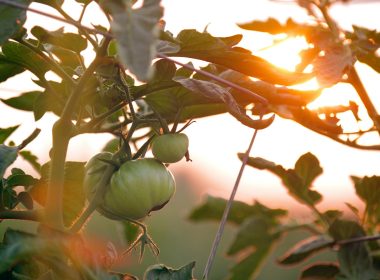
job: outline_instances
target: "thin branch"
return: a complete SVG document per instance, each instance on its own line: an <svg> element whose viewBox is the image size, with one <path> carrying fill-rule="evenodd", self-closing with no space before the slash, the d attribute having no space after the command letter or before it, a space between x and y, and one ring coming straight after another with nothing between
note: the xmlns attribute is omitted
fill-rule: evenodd
<svg viewBox="0 0 380 280"><path fill-rule="evenodd" d="M235 197L237 191L245 168L249 157L249 155L256 137L258 131L259 130L255 129L247 150L242 160L242 164L238 174L233 188L226 206L224 210L222 218L211 249L206 266L204 270L202 279L207 279L213 264L216 254L217 249L221 240L225 225ZM262 114L260 118L262 120Z"/></svg>
<svg viewBox="0 0 380 280"><path fill-rule="evenodd" d="M347 239L334 242L333 246L334 245L341 245L339 246L346 245L355 243L366 242L378 240L380 239L380 234L376 235L370 236L364 236Z"/></svg>
<svg viewBox="0 0 380 280"><path fill-rule="evenodd" d="M41 131L41 129L38 129L38 128L34 130L31 135L30 135L24 140L22 142L18 147L19 150L22 150L24 148L38 136Z"/></svg>

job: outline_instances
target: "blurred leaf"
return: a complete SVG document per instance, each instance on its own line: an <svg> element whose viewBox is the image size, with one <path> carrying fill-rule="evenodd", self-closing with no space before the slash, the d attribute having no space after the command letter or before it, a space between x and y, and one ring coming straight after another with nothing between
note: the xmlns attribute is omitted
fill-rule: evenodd
<svg viewBox="0 0 380 280"><path fill-rule="evenodd" d="M32 92L27 92L22 94L19 96L7 99L1 99L2 102L13 108L26 111L33 111L35 101L38 96L41 92L37 91L30 91Z"/></svg>
<svg viewBox="0 0 380 280"><path fill-rule="evenodd" d="M2 46L2 51L7 61L14 63L26 68L33 73L38 77L42 76L51 69L50 68L41 56L36 53L29 48L17 42L9 41Z"/></svg>
<svg viewBox="0 0 380 280"><path fill-rule="evenodd" d="M285 24L281 24L277 19L273 18L269 18L265 21L256 20L246 23L242 24L238 24L239 27L243 29L260 32L265 32L274 35L286 33L289 35L307 35L313 28L313 26L303 25L305 24L299 24L290 19L289 18Z"/></svg>
<svg viewBox="0 0 380 280"><path fill-rule="evenodd" d="M87 48L87 40L80 35L75 33L71 33L65 32L63 28L53 31L49 31L39 26L35 26L31 29L31 33L42 43L49 44L61 47L65 49L71 50L77 53L79 53Z"/></svg>
<svg viewBox="0 0 380 280"><path fill-rule="evenodd" d="M255 248L255 250L262 247L270 247L273 242L282 235L276 233L272 234L270 231L273 225L272 225L263 217L257 217L255 216L244 220L243 224L239 228L238 232L234 240L227 253L229 255L233 255L244 249L251 247Z"/></svg>
<svg viewBox="0 0 380 280"><path fill-rule="evenodd" d="M18 125L15 126L6 128L0 128L0 144L3 144L6 139L20 126Z"/></svg>
<svg viewBox="0 0 380 280"><path fill-rule="evenodd" d="M317 177L322 174L323 170L320 165L318 160L314 155L309 152L301 156L297 161L294 169L297 175L302 179L305 186L307 188L311 187L312 183L316 177Z"/></svg>
<svg viewBox="0 0 380 280"><path fill-rule="evenodd" d="M18 155L18 148L16 147L9 147L5 145L1 144L0 147L0 178L3 178L6 170L16 159Z"/></svg>
<svg viewBox="0 0 380 280"><path fill-rule="evenodd" d="M339 272L339 268L336 264L332 263L314 263L302 271L302 273L300 277L300 280L334 280L336 276L337 276Z"/></svg>
<svg viewBox="0 0 380 280"><path fill-rule="evenodd" d="M325 50L325 54L316 58L313 63L315 73L318 81L322 87L329 87L341 81L343 75L347 70L349 66L353 65L354 61L353 55L348 48L340 47L330 48Z"/></svg>
<svg viewBox="0 0 380 280"><path fill-rule="evenodd" d="M287 265L291 265L296 264L303 261L307 258L311 256L311 255L329 247L333 244L334 240L328 239L324 236L314 236L309 238L308 238L299 242L292 248L283 255L278 261L280 264Z"/></svg>
<svg viewBox="0 0 380 280"><path fill-rule="evenodd" d="M28 192L20 192L17 197L18 201L24 205L28 210L32 210L34 207L34 203L32 198Z"/></svg>
<svg viewBox="0 0 380 280"><path fill-rule="evenodd" d="M360 62L364 63L371 67L374 70L379 73L380 73L380 57L375 54L377 53L359 52L356 56Z"/></svg>
<svg viewBox="0 0 380 280"><path fill-rule="evenodd" d="M275 84L290 85L304 82L312 78L313 75L308 73L293 73L277 67L261 58L250 54L250 52L241 48L232 47L232 45L238 41L240 35L236 35L233 40L212 36L208 33L202 33L195 30L182 30L175 39L181 43L181 50L177 53L172 55L178 56L182 56L211 62L256 78Z"/></svg>
<svg viewBox="0 0 380 280"><path fill-rule="evenodd" d="M234 201L232 205L231 210L228 217L228 221L235 224L240 224L247 218L253 215L259 215L264 217L268 220L270 220L274 223L279 218L286 215L287 211L280 209L272 209L265 206L258 202L252 205L249 205L243 202L238 201ZM189 219L193 221L215 220L219 221L221 218L225 208L227 200L210 196L208 196L206 201L200 206L192 210Z"/></svg>
<svg viewBox="0 0 380 280"><path fill-rule="evenodd" d="M64 0L34 0L34 2L36 2L40 3L54 7L61 6L63 4Z"/></svg>
<svg viewBox="0 0 380 280"><path fill-rule="evenodd" d="M359 218L360 216L359 217L359 212L358 208L353 205L353 204L346 202L345 203L345 204L351 211L355 216Z"/></svg>
<svg viewBox="0 0 380 280"><path fill-rule="evenodd" d="M251 279L255 279L258 273L266 258L269 254L272 248L263 246L258 248L252 253L238 262L235 266L231 268L231 276L228 278L232 280Z"/></svg>
<svg viewBox="0 0 380 280"><path fill-rule="evenodd" d="M322 214L325 218L327 220L328 224L332 224L335 220L342 217L343 216L343 212L338 210L328 210L322 213Z"/></svg>
<svg viewBox="0 0 380 280"><path fill-rule="evenodd" d="M3 202L4 206L8 209L12 209L16 207L19 202L18 199L16 191L12 188L11 187L7 187L2 190L3 200Z"/></svg>
<svg viewBox="0 0 380 280"><path fill-rule="evenodd" d="M16 8L3 4L0 7L0 27L1 25L0 34L0 45L1 45L14 35L18 33L21 29L26 20L26 10ZM29 5L31 1L27 0L13 0L16 2L23 5Z"/></svg>
<svg viewBox="0 0 380 280"><path fill-rule="evenodd" d="M315 160L311 154L308 157L307 153L302 160L302 156L297 168L298 172L305 178L301 178L294 169L286 169L280 165L278 165L273 162L257 157L249 157L247 164L255 168L262 170L267 170L271 172L281 178L282 182L287 189L290 194L300 202L307 205L313 205L319 202L323 197L316 191L310 189L311 186L304 184L309 182L311 178L315 178L316 174L320 172L319 163L317 167ZM240 153L238 155L242 161L244 154ZM312 164L308 168L308 163ZM309 163L307 158L311 159Z"/></svg>
<svg viewBox="0 0 380 280"><path fill-rule="evenodd" d="M370 207L373 205L379 205L380 203L380 176L365 177L361 178L355 176L351 176L351 179L354 181L356 193L359 197L364 202Z"/></svg>
<svg viewBox="0 0 380 280"><path fill-rule="evenodd" d="M64 223L68 226L77 218L82 211L85 205L85 195L83 189L84 168L85 162L77 162L69 161L65 163L64 195L63 196L64 218ZM29 192L32 196L34 200L43 205L45 204L47 189L49 181L50 167L50 162L43 164L41 170L41 177L39 180Z"/></svg>
<svg viewBox="0 0 380 280"><path fill-rule="evenodd" d="M7 186L9 187L22 186L27 187L32 185L36 183L37 180L30 175L22 174L11 174L7 179Z"/></svg>
<svg viewBox="0 0 380 280"><path fill-rule="evenodd" d="M158 264L150 266L146 271L144 275L144 280L191 280L195 279L193 276L193 270L195 266L195 262L192 262L178 269L173 269L162 264Z"/></svg>
<svg viewBox="0 0 380 280"><path fill-rule="evenodd" d="M121 1L113 0L115 1L103 1L104 8L111 13L113 20L111 23L112 30L117 42L118 53L122 62L139 80L147 80L150 75L150 68L152 60L156 54L156 46L159 33L158 23L163 14L163 10L159 0L145 0L141 8L137 9L132 9L130 3Z"/></svg>
<svg viewBox="0 0 380 280"><path fill-rule="evenodd" d="M336 278L341 280L346 279L355 280L353 279L370 280L378 279L378 275L373 266L372 258L368 249L367 244L360 242L344 244L340 246L338 253L338 258L340 266L340 270L341 274ZM329 234L336 240L343 240L358 237L362 237L366 235L364 229L357 223L353 221L337 219L329 228Z"/></svg>
<svg viewBox="0 0 380 280"><path fill-rule="evenodd" d="M30 163L35 170L39 173L40 171L41 166L38 160L37 156L35 156L31 151L25 150L23 150L19 152L19 155L25 160Z"/></svg>
<svg viewBox="0 0 380 280"><path fill-rule="evenodd" d="M122 222L124 234L125 240L126 240L128 245L132 244L137 238L140 233L140 231L139 226L133 223L129 222Z"/></svg>
<svg viewBox="0 0 380 280"><path fill-rule="evenodd" d="M16 75L25 71L24 67L22 67L14 63L7 61L4 55L0 54L0 82L3 82L12 77Z"/></svg>
<svg viewBox="0 0 380 280"><path fill-rule="evenodd" d="M215 102L220 102L226 104L228 112L238 120L246 126L258 129L262 129L267 127L274 121L274 116L268 119L262 120L254 120L247 116L245 112L238 104L229 91L221 86L211 82L201 80L181 78L176 78L175 81L179 83L186 88L194 93L202 96Z"/></svg>
<svg viewBox="0 0 380 280"><path fill-rule="evenodd" d="M158 40L157 47L156 49L158 53L165 54L169 54L176 53L180 50L180 46L178 44L171 42L160 40Z"/></svg>

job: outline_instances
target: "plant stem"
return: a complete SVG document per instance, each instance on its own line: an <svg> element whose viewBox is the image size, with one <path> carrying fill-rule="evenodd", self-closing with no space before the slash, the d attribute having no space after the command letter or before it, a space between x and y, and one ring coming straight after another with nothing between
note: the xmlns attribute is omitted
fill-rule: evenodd
<svg viewBox="0 0 380 280"><path fill-rule="evenodd" d="M46 224L53 228L60 230L64 230L63 217L63 199L64 177L64 168L68 145L72 134L73 125L71 119L82 92L91 76L105 54L110 39L106 39L98 51L96 57L80 78L78 83L74 88L64 108L60 118L55 124L53 128L53 144L50 175L50 181L47 193L47 198L45 210L46 212Z"/></svg>
<svg viewBox="0 0 380 280"><path fill-rule="evenodd" d="M225 208L223 214L219 227L214 240L206 266L204 270L202 279L208 279L208 276L212 267L213 262L215 258L217 249L221 240L225 225L235 197L242 176L249 157L249 155L256 137L258 131L259 130L255 129L251 140L247 150L242 160L242 164L237 177L229 199ZM260 120L263 117L261 116Z"/></svg>
<svg viewBox="0 0 380 280"><path fill-rule="evenodd" d="M24 140L22 142L18 147L19 150L22 150L24 148L38 136L41 131L41 129L38 129L38 128L34 130L31 135L30 135Z"/></svg>

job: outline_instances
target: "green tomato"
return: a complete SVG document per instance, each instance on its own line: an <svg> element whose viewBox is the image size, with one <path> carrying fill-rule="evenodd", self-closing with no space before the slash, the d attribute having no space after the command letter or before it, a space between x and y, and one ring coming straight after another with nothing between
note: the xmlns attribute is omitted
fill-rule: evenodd
<svg viewBox="0 0 380 280"><path fill-rule="evenodd" d="M152 152L155 158L165 163L174 163L180 161L185 155L188 149L189 144L189 140L186 134L182 133L168 133L170 134L165 134L155 137L152 143Z"/></svg>
<svg viewBox="0 0 380 280"><path fill-rule="evenodd" d="M97 208L97 211L108 218L116 220L131 219L137 220L145 217L151 212L161 209L170 199L175 191L175 181L173 176L169 170L158 160L151 158L145 158L125 162L116 172L112 175L103 199L103 203ZM109 163L99 160L104 159L110 160L113 154L107 153L100 153L92 158L86 165L86 172L84 180L84 188L88 199L91 200L96 192L97 183L101 180L105 169Z"/></svg>
<svg viewBox="0 0 380 280"><path fill-rule="evenodd" d="M95 188L101 179L105 170L109 164L100 159L111 160L111 159L113 155L111 153L107 152L103 152L96 155L89 160L86 165L85 169L84 184L83 182L84 190L86 196L89 200L94 196L96 192L96 188Z"/></svg>

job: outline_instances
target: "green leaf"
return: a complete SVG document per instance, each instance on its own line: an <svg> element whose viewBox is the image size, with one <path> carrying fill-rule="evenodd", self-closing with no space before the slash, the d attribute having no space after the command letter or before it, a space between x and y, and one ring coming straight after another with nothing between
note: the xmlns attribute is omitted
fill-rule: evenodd
<svg viewBox="0 0 380 280"><path fill-rule="evenodd" d="M20 96L7 99L1 99L1 101L7 105L16 109L27 111L33 111L34 107L34 104L36 99L41 92L37 91L30 91L32 92L27 92L20 95Z"/></svg>
<svg viewBox="0 0 380 280"><path fill-rule="evenodd" d="M334 280L336 276L337 276L339 272L339 268L336 264L332 263L313 263L312 265L303 270L301 276L300 275L300 280Z"/></svg>
<svg viewBox="0 0 380 280"><path fill-rule="evenodd" d="M255 279L258 273L266 258L269 254L271 250L271 247L262 246L237 263L231 270L231 275L229 279L233 280L250 279Z"/></svg>
<svg viewBox="0 0 380 280"><path fill-rule="evenodd" d="M310 153L305 153L307 154L302 155L297 161L294 169L296 173L303 181L304 186L307 188L311 187L312 183L316 177L318 177L323 171L319 163L319 160L314 155Z"/></svg>
<svg viewBox="0 0 380 280"><path fill-rule="evenodd" d="M109 140L106 144L102 149L103 152L107 152L114 153L118 151L120 143L120 139L116 138L112 138L114 139Z"/></svg>
<svg viewBox="0 0 380 280"><path fill-rule="evenodd" d="M324 236L315 236L308 238L299 242L292 248L281 257L278 261L280 264L287 265L291 265L299 263L305 260L313 254L325 249L332 245L334 241Z"/></svg>
<svg viewBox="0 0 380 280"><path fill-rule="evenodd" d="M338 258L340 266L340 271L341 273L337 279L347 279L352 280L356 279L367 280L373 280L378 279L378 274L373 267L373 261L366 243L359 242L354 243L350 243L340 246L338 253ZM359 224L353 221L337 219L329 228L329 233L336 241L365 236L365 231Z"/></svg>
<svg viewBox="0 0 380 280"><path fill-rule="evenodd" d="M25 71L25 68L14 63L7 61L3 55L1 53L0 55L0 82L3 82L12 77Z"/></svg>
<svg viewBox="0 0 380 280"><path fill-rule="evenodd" d="M85 195L83 189L84 168L85 162L76 162L68 161L65 164L64 176L65 174L64 183L63 208L64 208L64 223L68 226L77 218L82 211L85 205ZM43 205L45 204L47 189L49 180L50 168L50 162L49 162L41 166L41 177L39 180L29 192L32 196L34 200Z"/></svg>
<svg viewBox="0 0 380 280"><path fill-rule="evenodd" d="M20 192L17 197L18 201L24 205L28 210L32 210L34 207L34 203L32 198L28 192Z"/></svg>
<svg viewBox="0 0 380 280"><path fill-rule="evenodd" d="M4 4L0 4L0 27L1 25L0 34L0 46L9 39L20 31L22 27L26 20L26 10L22 9L15 8ZM14 2L24 5L28 5L32 1L24 0L14 0Z"/></svg>
<svg viewBox="0 0 380 280"><path fill-rule="evenodd" d="M311 167L307 167L307 162L305 159L313 157L306 156L304 160L300 160L302 164L298 164L298 172L305 178L301 178L294 169L286 169L280 165L275 164L275 163L262 158L256 157L249 157L247 163L248 165L261 170L267 170L271 172L281 178L282 182L287 189L290 194L300 202L307 205L313 205L317 203L321 200L322 196L316 191L310 189L311 186L304 184L310 182L311 178L315 178L315 175L319 172L314 160L310 161L312 162ZM240 153L238 155L242 161L244 154Z"/></svg>
<svg viewBox="0 0 380 280"><path fill-rule="evenodd" d="M356 193L362 201L366 203L367 207L370 207L380 205L380 176L373 176L369 177L365 176L366 177L360 178L355 176L351 176L351 179L354 181Z"/></svg>
<svg viewBox="0 0 380 280"><path fill-rule="evenodd" d="M65 32L63 28L53 31L49 31L39 26L35 26L31 29L31 33L42 43L49 44L56 46L62 47L62 48L74 51L75 53L79 53L87 48L87 40L80 35L75 33L71 33Z"/></svg>
<svg viewBox="0 0 380 280"><path fill-rule="evenodd" d="M34 169L38 172L40 172L41 165L40 164L38 161L37 155L36 157L31 151L23 150L19 152L19 155L25 160L31 164Z"/></svg>
<svg viewBox="0 0 380 280"><path fill-rule="evenodd" d="M22 186L27 187L32 185L36 183L37 180L30 175L22 174L11 174L7 179L6 183L8 187Z"/></svg>
<svg viewBox="0 0 380 280"><path fill-rule="evenodd" d="M140 80L147 80L151 74L150 68L152 60L156 54L156 46L159 34L158 23L163 14L163 10L159 0L145 0L141 8L133 10L129 2L117 1L105 1L103 5L111 14L113 18L111 25L113 33L117 41L118 52L121 60L130 71Z"/></svg>
<svg viewBox="0 0 380 280"><path fill-rule="evenodd" d="M240 224L247 218L253 215L259 215L273 221L273 224L279 218L286 215L288 211L281 209L272 209L265 206L258 202L252 205L249 205L243 202L238 201L234 201L232 205L231 210L228 217L228 221L235 224ZM192 211L189 217L190 220L194 221L215 220L219 221L221 218L223 213L226 206L227 200L210 196L208 196L206 201L200 206L199 206Z"/></svg>
<svg viewBox="0 0 380 280"><path fill-rule="evenodd" d="M227 253L228 255L232 255L236 254L242 250L248 248L252 247L256 249L263 247L270 247L274 241L282 235L276 233L272 234L270 231L273 225L270 224L265 218L253 216L253 217L244 220L244 223L240 227L236 236Z"/></svg>
<svg viewBox="0 0 380 280"><path fill-rule="evenodd" d="M38 77L42 76L51 69L42 57L29 48L17 42L9 41L2 46L2 51L7 61L14 63L20 66L24 67L33 73Z"/></svg>
<svg viewBox="0 0 380 280"><path fill-rule="evenodd" d="M1 144L0 147L0 178L3 178L6 170L16 159L18 155L18 148L16 147L9 147L5 145Z"/></svg>
<svg viewBox="0 0 380 280"><path fill-rule="evenodd" d="M20 126L18 125L15 126L6 128L0 128L0 144L3 144L6 139Z"/></svg>
<svg viewBox="0 0 380 280"><path fill-rule="evenodd" d="M192 92L206 98L211 100L211 101L223 103L225 104L229 113L242 123L247 126L258 129L262 129L267 127L274 121L274 116L268 119L264 120L254 120L247 116L245 112L238 104L229 91L221 86L211 82L207 81L193 79L181 78L175 78L175 81L179 83L186 88Z"/></svg>
<svg viewBox="0 0 380 280"><path fill-rule="evenodd" d="M190 280L194 279L193 275L193 271L195 266L195 262L192 262L178 269L174 269L166 266L162 264L158 264L150 266L147 270L144 275L144 280Z"/></svg>

